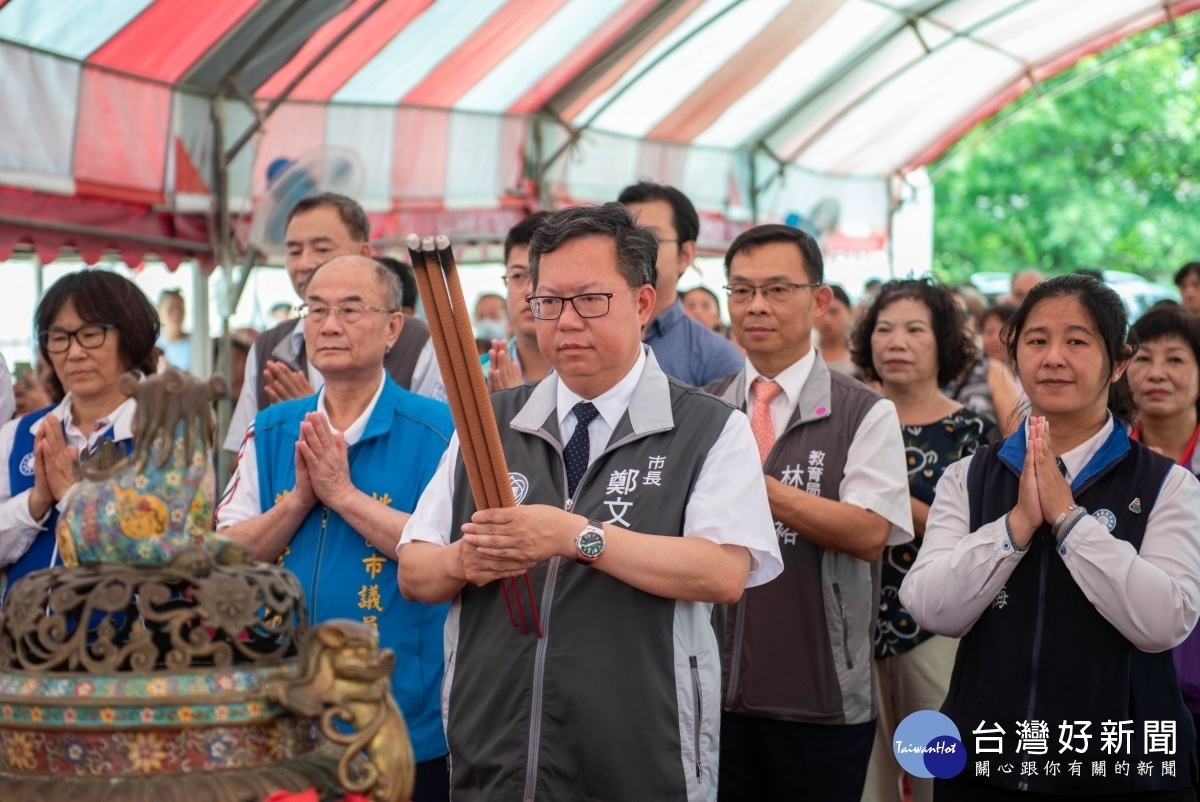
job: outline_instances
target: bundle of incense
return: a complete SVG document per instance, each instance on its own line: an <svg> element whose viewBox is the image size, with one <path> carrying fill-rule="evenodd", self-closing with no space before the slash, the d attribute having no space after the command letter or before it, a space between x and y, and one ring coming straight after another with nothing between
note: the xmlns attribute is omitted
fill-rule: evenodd
<svg viewBox="0 0 1200 802"><path fill-rule="evenodd" d="M407 241L420 294L423 300L428 324L459 439L461 451L475 505L478 510L516 506L495 417L479 360L454 256L446 236L420 238L412 233ZM529 631L516 577L501 581L501 588L511 623L525 633ZM542 635L536 601L527 573L524 580L533 625L538 638Z"/></svg>

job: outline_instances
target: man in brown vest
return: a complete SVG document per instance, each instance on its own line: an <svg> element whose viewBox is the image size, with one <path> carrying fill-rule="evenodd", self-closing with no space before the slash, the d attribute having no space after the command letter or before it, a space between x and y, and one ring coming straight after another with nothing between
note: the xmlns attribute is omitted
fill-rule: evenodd
<svg viewBox="0 0 1200 802"><path fill-rule="evenodd" d="M238 452L246 432L257 412L275 402L308 396L316 392L324 384L321 375L308 361L304 344L304 331L295 317L282 323L258 336L246 361L246 378L223 446L227 451ZM285 265L297 294L302 298L309 280L317 268L335 257L347 255L371 256L369 220L361 206L351 198L332 192L305 197L288 214L285 238L286 248ZM398 385L413 392L440 400L446 400L427 327L420 319L405 314L401 335L385 357L385 367Z"/></svg>
<svg viewBox="0 0 1200 802"><path fill-rule="evenodd" d="M781 225L762 225L741 234L730 247L725 262L733 336L747 350L744 369L705 388L750 414L785 568L776 581L749 589L728 612L724 661L720 801L773 799L859 802L874 738L873 644L880 587L880 559L885 545L910 541L913 528L901 431L894 405L853 378L831 371L811 344L812 321L830 305L833 292L823 284L823 260L815 240L801 230Z"/></svg>

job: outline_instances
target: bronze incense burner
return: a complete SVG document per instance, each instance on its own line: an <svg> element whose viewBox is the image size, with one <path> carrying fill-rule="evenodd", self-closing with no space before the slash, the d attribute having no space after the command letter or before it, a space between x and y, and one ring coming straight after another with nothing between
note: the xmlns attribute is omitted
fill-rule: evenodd
<svg viewBox="0 0 1200 802"><path fill-rule="evenodd" d="M58 542L67 564L31 573L10 587L0 618L0 798L52 802L69 799L144 800L148 802L257 802L277 790L300 791L314 786L322 794L362 793L379 802L406 800L412 788L413 757L404 722L389 692L394 654L379 648L373 628L354 621L331 621L309 628L300 584L276 564L253 563L244 547L219 539L197 521L210 520L214 490L206 451L211 440L208 393L201 381L170 371L135 383L128 389L138 400L136 452L118 461L110 448L84 469L59 521Z"/></svg>

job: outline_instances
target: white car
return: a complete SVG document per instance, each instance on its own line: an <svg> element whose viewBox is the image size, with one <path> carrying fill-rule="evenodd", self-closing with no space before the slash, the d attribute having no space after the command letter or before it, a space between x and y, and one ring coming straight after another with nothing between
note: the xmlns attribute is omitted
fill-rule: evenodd
<svg viewBox="0 0 1200 802"><path fill-rule="evenodd" d="M1176 290L1153 283L1134 273L1112 270L1103 270L1104 281L1121 297L1131 320L1135 320L1159 300L1180 300ZM1011 285L1011 275L1003 272L978 272L971 276L970 281L979 291L993 303L1009 293Z"/></svg>

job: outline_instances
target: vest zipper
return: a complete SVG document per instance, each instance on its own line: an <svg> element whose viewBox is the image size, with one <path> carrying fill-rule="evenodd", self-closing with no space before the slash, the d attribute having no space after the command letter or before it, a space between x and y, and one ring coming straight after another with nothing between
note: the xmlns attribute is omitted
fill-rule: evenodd
<svg viewBox="0 0 1200 802"><path fill-rule="evenodd" d="M1038 598L1031 658L1031 672L1029 698L1027 709L1027 720L1033 720L1038 688L1038 672L1040 661L1040 653L1044 622L1044 615L1045 597L1048 569L1048 560L1053 550L1053 537L1047 537L1048 533L1042 532L1040 550L1041 562L1039 570ZM1021 781L1018 785L1019 790L1028 790L1029 786L1028 782ZM1051 549L1047 551L1046 544L1050 544Z"/></svg>
<svg viewBox="0 0 1200 802"><path fill-rule="evenodd" d="M694 738L696 777L698 783L703 783L703 768L700 747L702 723L703 699L697 657L689 656L691 678L693 687L695 708L694 715Z"/></svg>
<svg viewBox="0 0 1200 802"><path fill-rule="evenodd" d="M540 737L546 652L549 635L553 595L562 558L555 555L550 561L539 612L543 636L537 641L531 703L529 738L527 756L526 777L523 798L527 802L532 802L535 796L540 750ZM559 453L564 489L568 486L565 463L557 442L553 444ZM573 508L575 499L568 496L563 504L568 513ZM576 496L584 483L582 477L576 489Z"/></svg>
<svg viewBox="0 0 1200 802"><path fill-rule="evenodd" d="M853 669L853 663L848 643L848 627L847 614L841 592L839 583L833 582L832 587L839 610L842 627L842 645L847 669Z"/></svg>
<svg viewBox="0 0 1200 802"><path fill-rule="evenodd" d="M1038 674L1042 636L1044 627L1045 597L1048 572L1048 562L1056 551L1056 544L1054 538L1047 530L1041 533L1041 561L1039 573L1038 599L1031 659L1031 676L1027 720L1033 720L1038 688ZM1101 472L1072 492L1073 497L1082 494L1123 460L1126 455L1122 455ZM1018 789L1024 791L1029 789L1029 782L1019 782Z"/></svg>
<svg viewBox="0 0 1200 802"><path fill-rule="evenodd" d="M313 620L317 620L319 578L324 546L329 520L329 507L322 503L321 522L312 575L312 598L308 600L309 613ZM352 468L354 459L358 450L358 442L348 448L347 457L348 467Z"/></svg>
<svg viewBox="0 0 1200 802"><path fill-rule="evenodd" d="M553 595L562 561L561 557L555 556L550 560L541 603L539 607L542 635L537 644L534 670L525 784L522 799L526 802L533 802L535 797L539 758L544 676L547 645L550 633L550 621ZM630 435L615 443L610 443L596 460L589 464L576 489L574 496L565 498L564 509L571 513L596 461L613 450L635 439L666 430L662 429L637 435ZM564 488L568 487L565 462L562 453L562 445L540 429L535 431L521 430L539 437L552 445L559 455Z"/></svg>
<svg viewBox="0 0 1200 802"><path fill-rule="evenodd" d="M318 590L321 560L328 522L329 512L327 506L322 505L321 524L316 552L314 559L312 589L312 598L310 602L309 612L314 620L318 620Z"/></svg>

